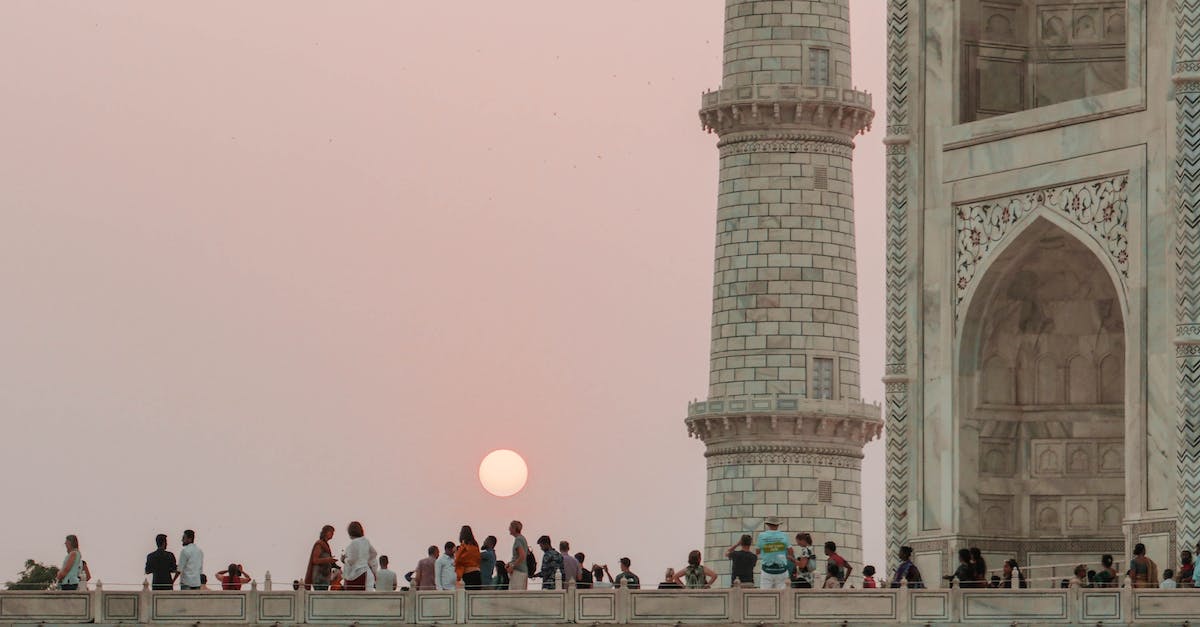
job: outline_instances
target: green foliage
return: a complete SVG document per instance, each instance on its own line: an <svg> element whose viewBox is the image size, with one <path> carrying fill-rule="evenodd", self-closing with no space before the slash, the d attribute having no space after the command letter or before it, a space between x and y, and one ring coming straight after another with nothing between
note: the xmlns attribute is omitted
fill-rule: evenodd
<svg viewBox="0 0 1200 627"><path fill-rule="evenodd" d="M25 568L20 574L20 578L14 582L10 581L5 583L6 589L11 590L46 590L51 582L55 581L58 573L58 567L41 564L32 559L28 559L25 563Z"/></svg>

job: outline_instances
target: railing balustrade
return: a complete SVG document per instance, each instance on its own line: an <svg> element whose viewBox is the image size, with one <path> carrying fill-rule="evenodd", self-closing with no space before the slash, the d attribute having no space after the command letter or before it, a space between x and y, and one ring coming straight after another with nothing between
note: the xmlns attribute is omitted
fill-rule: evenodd
<svg viewBox="0 0 1200 627"><path fill-rule="evenodd" d="M113 624L202 623L286 625L316 623L362 624L367 623L419 624L514 623L662 624L695 623L801 624L810 622L859 624L898 623L1078 623L1131 624L1193 621L1200 613L1200 590L1118 589L989 589L767 590L748 588L701 590L638 590L620 589L501 591L344 592L256 589L237 591L108 591L101 585L91 592L0 591L0 626L36 623L59 624Z"/></svg>

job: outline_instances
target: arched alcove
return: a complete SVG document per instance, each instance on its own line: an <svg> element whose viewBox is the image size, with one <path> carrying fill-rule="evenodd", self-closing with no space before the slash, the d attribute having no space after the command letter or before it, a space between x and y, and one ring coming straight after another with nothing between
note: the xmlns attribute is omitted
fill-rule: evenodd
<svg viewBox="0 0 1200 627"><path fill-rule="evenodd" d="M1118 452L1123 448L1125 335L1121 295L1106 262L1073 233L1044 217L1036 217L988 260L961 318L959 361L961 379L975 394L960 394L959 410L964 427L959 433L961 451L979 450L978 460L963 460L959 469L963 493L978 492L978 503L1010 503L1014 515L1007 530L983 522L985 508L964 500L961 526L965 533L1026 542L1026 550L1051 552L1064 539L1121 543L1120 528L1124 498L1124 466ZM1016 451L1014 468L1004 474L995 470L1010 451Z"/></svg>

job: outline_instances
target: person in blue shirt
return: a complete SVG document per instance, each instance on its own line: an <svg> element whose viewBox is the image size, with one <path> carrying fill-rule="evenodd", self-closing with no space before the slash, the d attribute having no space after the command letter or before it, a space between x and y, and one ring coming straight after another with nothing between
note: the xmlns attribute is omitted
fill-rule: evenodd
<svg viewBox="0 0 1200 627"><path fill-rule="evenodd" d="M785 589L789 587L788 564L795 559L787 534L778 529L782 522L778 516L769 516L763 520L766 530L759 534L756 544L756 553L759 554L762 574L761 589Z"/></svg>

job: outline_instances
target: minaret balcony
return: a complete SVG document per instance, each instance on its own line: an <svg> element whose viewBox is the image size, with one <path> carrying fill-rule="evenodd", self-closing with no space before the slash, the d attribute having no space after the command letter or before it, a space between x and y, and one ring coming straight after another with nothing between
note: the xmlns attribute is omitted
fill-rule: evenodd
<svg viewBox="0 0 1200 627"><path fill-rule="evenodd" d="M707 92L702 95L702 106L699 114L704 131L721 134L761 130L802 130L832 133L852 137L870 130L874 115L871 95L863 91L827 86L788 84L764 84L736 87Z"/></svg>

